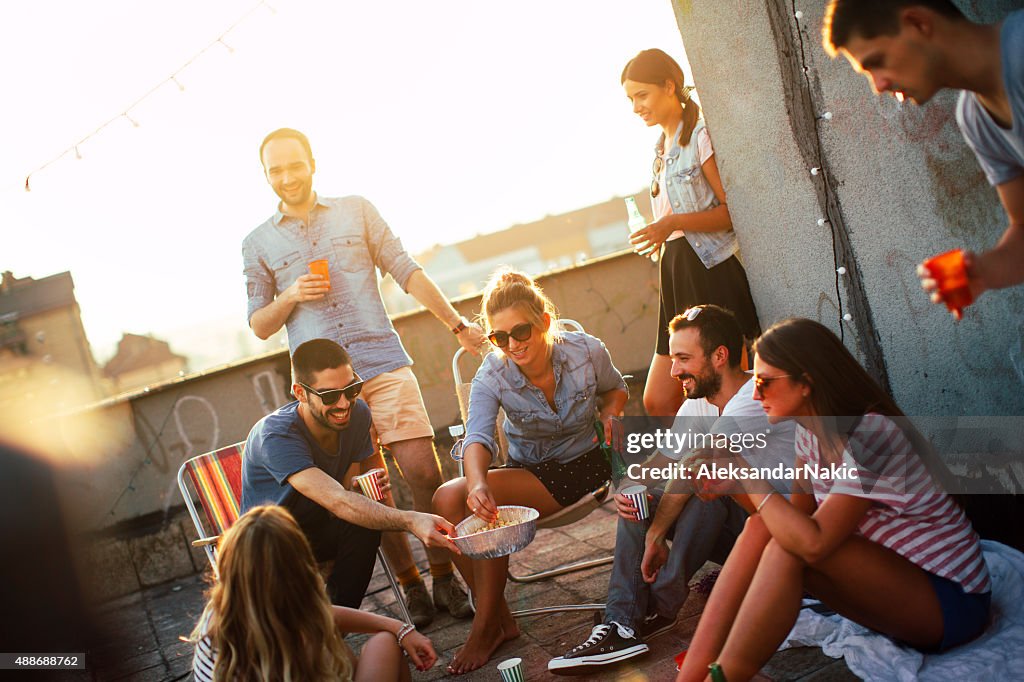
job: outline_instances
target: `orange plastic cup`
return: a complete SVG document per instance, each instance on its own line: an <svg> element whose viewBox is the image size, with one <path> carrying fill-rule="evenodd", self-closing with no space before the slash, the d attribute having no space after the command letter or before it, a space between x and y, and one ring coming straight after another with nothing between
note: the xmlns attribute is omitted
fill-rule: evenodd
<svg viewBox="0 0 1024 682"><path fill-rule="evenodd" d="M330 277L328 260L323 259L313 261L308 264L309 270L311 274L317 274L322 275L326 284L330 287Z"/></svg>
<svg viewBox="0 0 1024 682"><path fill-rule="evenodd" d="M955 249L931 258L924 262L925 267L936 281L939 293L948 309L958 320L962 318L962 310L973 302L973 297L970 291L963 253L961 249Z"/></svg>

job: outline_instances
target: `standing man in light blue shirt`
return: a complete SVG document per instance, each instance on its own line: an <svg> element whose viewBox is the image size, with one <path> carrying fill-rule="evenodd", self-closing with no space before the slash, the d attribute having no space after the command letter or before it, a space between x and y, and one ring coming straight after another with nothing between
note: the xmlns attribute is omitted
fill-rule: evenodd
<svg viewBox="0 0 1024 682"><path fill-rule="evenodd" d="M998 24L984 25L970 22L950 0L832 0L827 8L823 35L824 47L832 56L842 53L856 70L865 74L878 94L889 92L922 106L943 88L961 89L956 115L962 133L999 196L1010 222L996 246L982 254L964 254L972 297L976 298L985 291L1024 284L1024 10L1015 11ZM925 269L919 268L922 284L936 304L942 301L937 285Z"/></svg>
<svg viewBox="0 0 1024 682"><path fill-rule="evenodd" d="M260 157L268 183L280 199L276 213L245 238L242 249L247 289L249 325L257 336L264 340L286 325L291 351L309 339L324 338L338 342L353 359L353 369L365 381L361 395L370 406L374 428L382 445L389 447L412 490L415 510L430 512L432 495L442 481L433 441L433 432L415 376L410 369L412 362L392 325L380 295L375 269L389 274L454 333L463 347L475 353L484 340L481 330L461 317L422 268L410 257L371 203L362 197L323 198L312 190L316 165L308 138L297 130L283 128L270 133L260 145ZM405 535L385 536L384 548L406 592L409 608L418 627L431 621L436 605L461 618L472 614L465 594L455 580L449 553L445 549L426 548L434 581L433 604L414 564ZM309 272L309 262L327 259L329 278Z"/></svg>

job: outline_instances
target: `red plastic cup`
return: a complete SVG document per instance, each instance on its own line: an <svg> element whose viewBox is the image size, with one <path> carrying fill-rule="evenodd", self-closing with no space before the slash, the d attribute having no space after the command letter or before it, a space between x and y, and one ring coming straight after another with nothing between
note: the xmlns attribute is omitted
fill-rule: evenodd
<svg viewBox="0 0 1024 682"><path fill-rule="evenodd" d="M970 290L962 249L955 249L930 258L923 263L938 286L938 292L942 298L947 308L958 320L962 318L962 310L973 302L973 297Z"/></svg>
<svg viewBox="0 0 1024 682"><path fill-rule="evenodd" d="M326 284L330 287L329 260L323 259L313 261L308 264L309 270L311 274L317 274L322 275Z"/></svg>

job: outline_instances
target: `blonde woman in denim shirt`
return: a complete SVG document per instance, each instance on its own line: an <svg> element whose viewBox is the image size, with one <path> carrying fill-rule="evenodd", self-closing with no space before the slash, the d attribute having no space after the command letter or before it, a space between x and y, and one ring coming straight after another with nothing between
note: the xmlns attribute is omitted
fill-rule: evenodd
<svg viewBox="0 0 1024 682"><path fill-rule="evenodd" d="M456 524L473 513L489 522L496 520L498 505L521 505L536 508L543 518L573 503L611 478L609 464L596 443L594 421L600 418L612 446L621 446L621 425L618 420L629 394L602 341L582 332L556 332L554 306L537 285L524 274L508 270L495 273L483 294L483 309L489 339L498 352L487 355L472 382L466 438L463 451L465 476L446 483L434 494L434 511ZM501 644L520 635L504 597L508 557L484 560L455 557L456 564L475 596L476 613L467 643L458 651L448 668L450 673L461 674L482 667ZM495 428L499 407L505 410L504 430L509 444L508 466L488 470L497 448Z"/></svg>
<svg viewBox="0 0 1024 682"><path fill-rule="evenodd" d="M644 407L651 416L674 417L684 398L678 383L671 376L667 326L674 316L696 305L715 304L733 311L748 341L760 335L760 327L744 268L737 257L738 246L709 134L700 115L700 107L691 97L691 88L684 86L682 69L669 55L658 49L643 50L625 66L620 80L636 114L649 126L661 126L662 134L656 145L651 192L655 221L632 235L631 241L640 253L664 249L660 261L660 309L657 341L644 392Z"/></svg>

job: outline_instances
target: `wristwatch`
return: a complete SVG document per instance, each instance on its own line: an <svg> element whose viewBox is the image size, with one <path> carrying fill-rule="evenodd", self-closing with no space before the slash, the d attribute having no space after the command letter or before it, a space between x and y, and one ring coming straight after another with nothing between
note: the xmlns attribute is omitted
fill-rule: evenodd
<svg viewBox="0 0 1024 682"><path fill-rule="evenodd" d="M464 317L460 317L458 324L454 327L451 330L453 334L457 335L468 327L468 321Z"/></svg>

